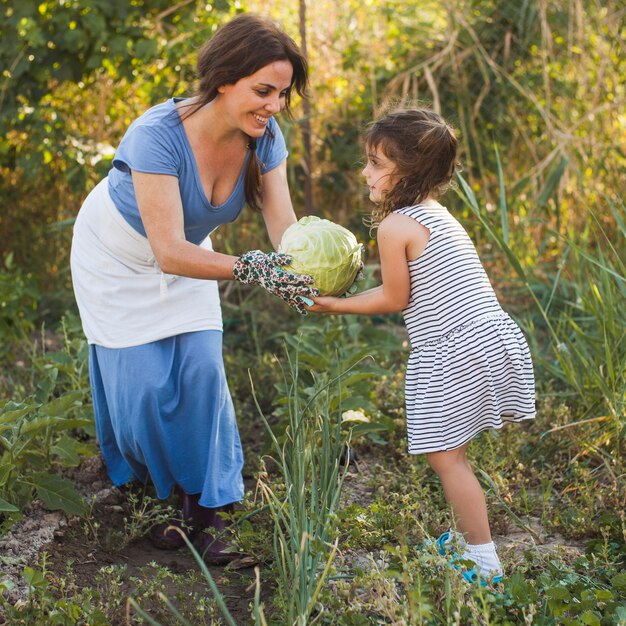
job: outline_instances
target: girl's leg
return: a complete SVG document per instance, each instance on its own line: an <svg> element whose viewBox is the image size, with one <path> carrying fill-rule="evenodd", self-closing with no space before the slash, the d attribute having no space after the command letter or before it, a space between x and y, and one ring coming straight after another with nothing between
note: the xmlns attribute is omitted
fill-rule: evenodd
<svg viewBox="0 0 626 626"><path fill-rule="evenodd" d="M431 453L427 454L428 462L440 478L446 498L451 506L457 529L463 534L467 542L471 544L484 544L491 541L491 536L484 493L466 457L467 444L454 450Z"/></svg>
<svg viewBox="0 0 626 626"><path fill-rule="evenodd" d="M467 444L457 449L427 454L427 458L431 466L440 477L447 500L451 506L457 529L465 538L462 557L476 563L481 575L488 578L502 575L502 568L491 537L484 493L466 457Z"/></svg>

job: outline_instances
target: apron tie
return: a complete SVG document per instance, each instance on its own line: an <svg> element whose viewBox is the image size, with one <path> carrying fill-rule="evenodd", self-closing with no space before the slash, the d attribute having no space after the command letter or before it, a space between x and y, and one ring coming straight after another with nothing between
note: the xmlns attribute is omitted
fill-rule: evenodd
<svg viewBox="0 0 626 626"><path fill-rule="evenodd" d="M177 280L178 276L174 275L169 275L165 274L161 269L159 265L154 256L152 256L148 259L148 263L151 263L156 270L160 273L160 300L167 300L169 296L168 289L168 284ZM168 275L170 278L169 283L168 282Z"/></svg>

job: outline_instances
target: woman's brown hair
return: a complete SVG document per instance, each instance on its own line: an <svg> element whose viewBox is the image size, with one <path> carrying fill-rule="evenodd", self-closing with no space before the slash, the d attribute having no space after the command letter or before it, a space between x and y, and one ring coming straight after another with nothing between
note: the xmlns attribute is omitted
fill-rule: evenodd
<svg viewBox="0 0 626 626"><path fill-rule="evenodd" d="M440 115L426 108L410 108L391 111L370 125L364 135L364 142L367 150L381 150L384 154L395 166L394 174L399 181L385 195L382 202L372 212L370 225L377 226L384 217L396 209L417 204L429 197L438 197L447 189L457 166L457 138L455 132Z"/></svg>
<svg viewBox="0 0 626 626"><path fill-rule="evenodd" d="M220 86L227 84L234 84L240 80L255 73L264 67L276 61L289 61L293 68L293 77L285 97L285 112L291 117L291 92L293 87L301 97L305 97L308 80L308 67L306 59L295 42L273 20L253 14L245 13L236 17L217 30L215 34L200 50L197 61L197 68L199 80L197 96L191 109L184 116L191 115L216 97ZM256 139L250 138L249 145L250 152L245 169L244 184L246 201L253 210L261 211L262 188L260 167L256 153Z"/></svg>

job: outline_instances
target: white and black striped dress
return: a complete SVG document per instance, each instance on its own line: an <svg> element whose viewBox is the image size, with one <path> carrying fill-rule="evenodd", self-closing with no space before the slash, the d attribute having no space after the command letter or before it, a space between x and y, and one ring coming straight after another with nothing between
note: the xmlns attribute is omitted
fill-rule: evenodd
<svg viewBox="0 0 626 626"><path fill-rule="evenodd" d="M502 310L472 242L460 223L444 207L416 205L394 211L413 218L430 231L429 241L423 253L416 259L409 262L411 286L409 302L403 313L411 344L411 350L406 373L406 406L409 452L413 454L450 450L461 446L485 429L502 427L504 422L535 418L534 378L530 354L525 338L516 323Z"/></svg>

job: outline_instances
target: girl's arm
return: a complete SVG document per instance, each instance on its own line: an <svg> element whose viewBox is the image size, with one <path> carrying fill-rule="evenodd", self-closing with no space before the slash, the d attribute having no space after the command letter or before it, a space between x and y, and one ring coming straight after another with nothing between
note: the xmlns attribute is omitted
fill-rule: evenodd
<svg viewBox="0 0 626 626"><path fill-rule="evenodd" d="M233 279L233 268L237 257L223 254L207 250L185 240L183 210L178 184L178 180L174 175L150 174L133 171L132 176L135 193L142 221L150 244L160 268L165 273L201 279Z"/></svg>
<svg viewBox="0 0 626 626"><path fill-rule="evenodd" d="M350 314L363 314L368 315L398 312L407 306L410 295L410 281L408 260L416 258L422 253L428 242L429 230L408 216L393 213L384 218L378 228L377 239L381 264L382 285L348 298L320 297L314 298L314 306L308 307L309 311L321 313Z"/></svg>
<svg viewBox="0 0 626 626"><path fill-rule="evenodd" d="M278 249L283 233L286 229L297 221L292 205L288 186L286 160L263 176L263 190L262 213L270 240L274 249Z"/></svg>

